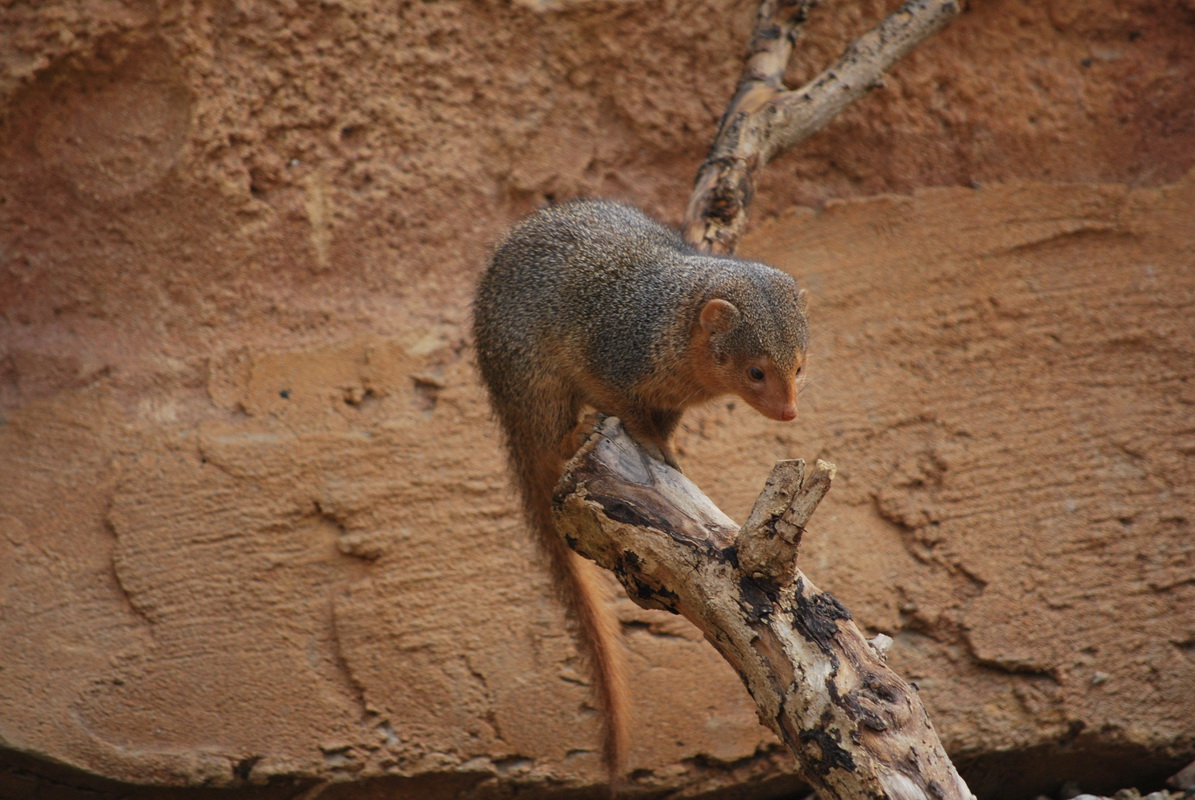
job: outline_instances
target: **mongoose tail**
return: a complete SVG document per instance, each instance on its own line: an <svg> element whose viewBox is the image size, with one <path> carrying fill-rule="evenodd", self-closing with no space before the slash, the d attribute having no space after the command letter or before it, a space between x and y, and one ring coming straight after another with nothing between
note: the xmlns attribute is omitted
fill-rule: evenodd
<svg viewBox="0 0 1195 800"><path fill-rule="evenodd" d="M577 418L577 409L558 416L554 427L548 419L540 419L539 436L523 438L508 437L508 450L517 475L525 513L537 546L548 567L555 594L564 607L566 618L574 629L576 646L589 671L602 730L602 759L611 781L616 786L625 769L629 724L629 696L625 673L625 655L622 647L618 620L608 607L610 599L595 566L571 550L555 530L550 497L566 463L560 449L571 440L572 425L565 425L566 420ZM519 419L507 421L510 430L535 430L534 406L507 405L508 412ZM555 439L554 446L548 447L549 441Z"/></svg>

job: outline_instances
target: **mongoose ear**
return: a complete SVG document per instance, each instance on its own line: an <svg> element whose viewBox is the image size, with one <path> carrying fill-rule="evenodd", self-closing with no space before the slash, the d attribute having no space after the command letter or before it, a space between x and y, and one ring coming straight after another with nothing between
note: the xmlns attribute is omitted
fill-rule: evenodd
<svg viewBox="0 0 1195 800"><path fill-rule="evenodd" d="M808 292L804 289L800 289L797 294L797 307L802 313L806 313L808 308Z"/></svg>
<svg viewBox="0 0 1195 800"><path fill-rule="evenodd" d="M703 329L709 334L715 334L724 333L732 328L737 320L740 312L731 302L717 298L708 301L701 310L700 321Z"/></svg>

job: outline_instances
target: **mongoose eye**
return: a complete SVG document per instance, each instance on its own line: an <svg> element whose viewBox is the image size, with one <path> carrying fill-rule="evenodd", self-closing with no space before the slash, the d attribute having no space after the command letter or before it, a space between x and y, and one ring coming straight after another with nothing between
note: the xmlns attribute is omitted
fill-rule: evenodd
<svg viewBox="0 0 1195 800"><path fill-rule="evenodd" d="M765 376L764 370L757 366L749 367L748 374L751 380L758 382L763 380Z"/></svg>

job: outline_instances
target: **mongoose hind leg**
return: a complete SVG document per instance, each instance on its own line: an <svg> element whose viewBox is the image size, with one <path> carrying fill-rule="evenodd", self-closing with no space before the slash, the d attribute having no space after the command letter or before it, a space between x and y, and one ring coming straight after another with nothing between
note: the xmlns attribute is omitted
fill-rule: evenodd
<svg viewBox="0 0 1195 800"><path fill-rule="evenodd" d="M575 454L593 433L603 416L595 412L590 412L582 416L560 443L560 455L564 462L570 461Z"/></svg>
<svg viewBox="0 0 1195 800"><path fill-rule="evenodd" d="M683 473L675 454L671 441L672 434L679 422L682 412L678 410L640 408L625 409L618 415L629 435L652 457Z"/></svg>

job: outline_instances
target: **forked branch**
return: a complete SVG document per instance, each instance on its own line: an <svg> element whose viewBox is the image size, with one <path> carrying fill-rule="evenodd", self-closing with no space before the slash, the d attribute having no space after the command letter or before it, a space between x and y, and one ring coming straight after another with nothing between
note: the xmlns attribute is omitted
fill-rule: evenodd
<svg viewBox="0 0 1195 800"><path fill-rule="evenodd" d="M832 596L819 590L796 568L796 555L804 527L834 478L834 466L820 461L808 474L802 461L779 462L743 528L738 527L683 475L644 454L613 417L604 419L570 463L556 491L556 529L576 551L614 572L637 604L681 614L694 623L739 674L758 707L760 719L776 733L798 759L804 777L824 799L890 798L902 800L969 800L971 795L943 750L915 690L885 665L879 649L866 642L845 608Z"/></svg>
<svg viewBox="0 0 1195 800"><path fill-rule="evenodd" d="M782 77L805 18L817 0L763 0L756 21L745 67L736 93L723 117L709 154L698 172L682 228L686 239L702 250L725 254L733 252L746 226L748 209L760 170L775 155L813 135L850 104L882 84L882 75L897 61L960 13L963 0L910 0L879 25L850 44L840 59L799 90L785 90Z"/></svg>

